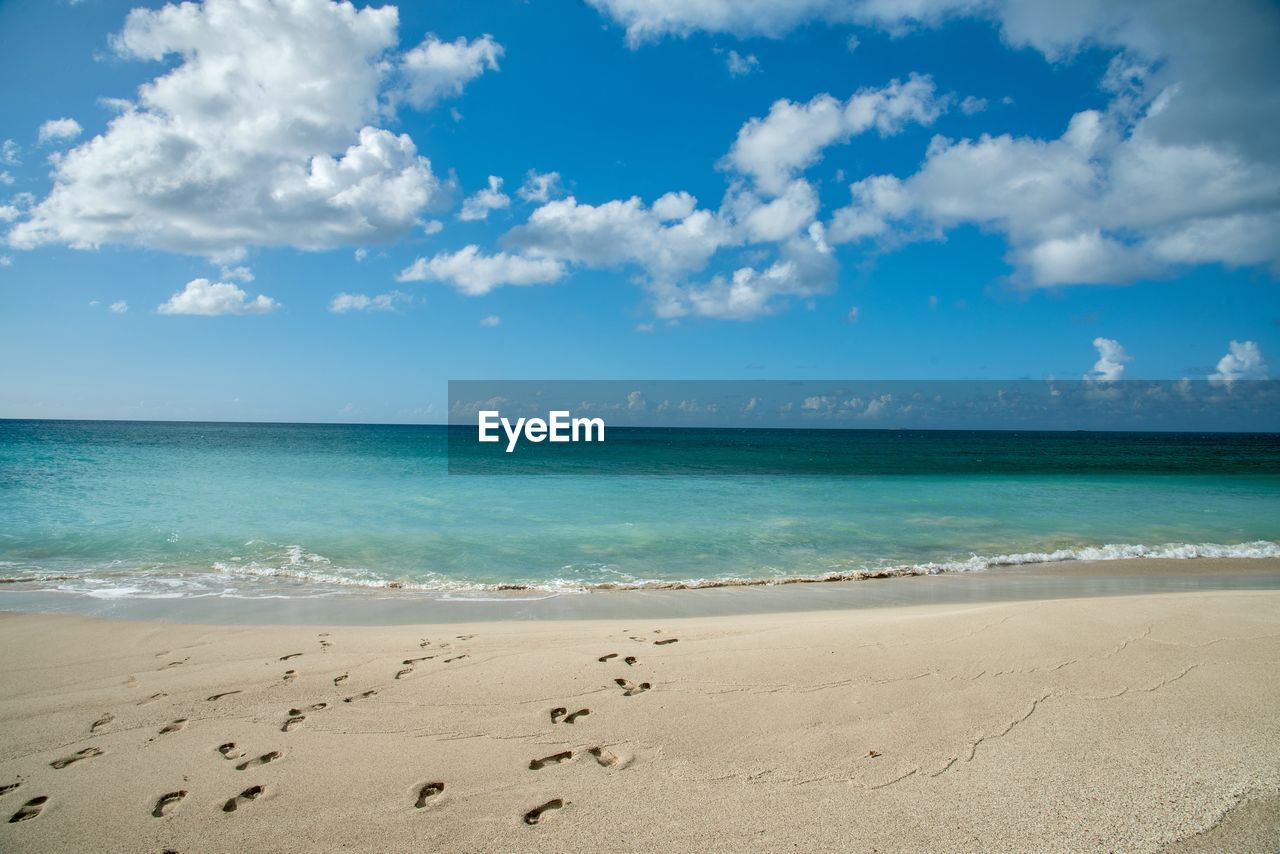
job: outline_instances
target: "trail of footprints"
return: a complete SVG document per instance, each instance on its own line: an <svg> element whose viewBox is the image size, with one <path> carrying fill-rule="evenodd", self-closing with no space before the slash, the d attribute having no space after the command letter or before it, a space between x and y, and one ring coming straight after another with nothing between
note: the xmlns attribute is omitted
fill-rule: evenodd
<svg viewBox="0 0 1280 854"><path fill-rule="evenodd" d="M528 767L530 771L537 771L571 762L575 756L574 750L566 750L530 760ZM538 825L546 813L563 808L568 802L561 798L556 798L535 807L524 814L523 821L526 825ZM611 768L624 764L622 758L606 747L596 746L585 751L600 767ZM590 709L583 709L570 713L567 707L557 707L550 710L551 724L572 724L580 718L590 714ZM636 683L624 677L616 677L613 683L621 689L625 698L646 692L652 688L651 683L646 681ZM614 651L598 657L597 662L606 664L620 658L629 668L640 664L637 656L621 656ZM678 642L678 638L660 638L652 641L654 646L664 646ZM633 635L628 638L637 642L648 643L651 639Z"/></svg>
<svg viewBox="0 0 1280 854"><path fill-rule="evenodd" d="M266 786L259 784L248 787L224 802L221 808L224 813L233 813L266 794ZM160 795L150 813L157 818L169 817L188 795L188 790L180 789ZM9 823L25 822L39 817L49 800L48 795L39 795L28 800L8 819ZM523 823L531 826L539 824L547 813L563 808L568 802L561 798L554 798L527 811L522 817ZM445 791L445 783L437 781L423 784L415 788L415 808L422 809ZM574 751L566 750L529 761L528 770L537 771L572 761L575 755ZM592 713L589 707L570 712L567 707L555 707L550 712L551 723L571 725ZM89 747L50 763L51 767L60 770L83 760L103 755L104 751L96 747ZM236 771L242 772L277 761L285 756L282 750L273 750L234 765ZM598 746L582 751L594 758L599 766L607 768L619 766L621 758L606 747ZM636 683L619 676L614 682L627 698L647 691L653 686L648 682ZM247 754L234 742L225 742L215 749L227 762L242 759ZM437 654L404 659L402 668L393 678L398 680L412 673L416 664L437 658ZM280 731L287 732L307 719L303 709L291 707ZM188 719L178 718L161 728L157 735L175 733L185 728ZM91 735L115 720L111 713L105 713L88 727ZM345 704L378 694L378 689L371 689L343 699ZM206 700L212 702L243 692L239 689L211 695ZM21 782L0 786L0 797L21 787ZM331 646L328 633L320 633L322 652ZM639 663L636 656L624 656L621 661L631 668ZM143 705L167 696L163 691L138 702ZM598 658L599 663L608 663L620 656L616 653L609 653ZM319 711L328 707L328 703L320 702L307 707L305 711ZM652 642L659 646L678 642L678 638L662 638ZM466 652L443 659L444 664L469 657ZM335 687L348 680L349 674L343 673L332 680ZM280 656L279 661L287 661L304 654L300 652ZM287 670L284 679L286 683L297 677L296 670ZM425 649L433 644L424 637L418 645ZM456 640L471 640L475 635L458 635ZM631 636L632 641L648 642L647 638ZM449 650L450 644L437 645L440 650ZM170 667L185 663L188 659L166 665Z"/></svg>

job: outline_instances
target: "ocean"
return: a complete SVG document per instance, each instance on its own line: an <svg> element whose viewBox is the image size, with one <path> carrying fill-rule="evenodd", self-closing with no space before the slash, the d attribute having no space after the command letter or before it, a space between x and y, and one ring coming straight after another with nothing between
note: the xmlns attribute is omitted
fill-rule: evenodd
<svg viewBox="0 0 1280 854"><path fill-rule="evenodd" d="M42 421L0 420L0 574L9 589L59 590L103 598L404 596L413 590L436 597L476 598L511 589L542 595L606 588L690 587L983 570L993 565L1133 557L1280 557L1280 438L1274 434L1075 433L843 430L740 430L635 428L610 442L610 466L540 472L536 455L508 474L495 462L482 474L450 474L448 426L412 426Z"/></svg>

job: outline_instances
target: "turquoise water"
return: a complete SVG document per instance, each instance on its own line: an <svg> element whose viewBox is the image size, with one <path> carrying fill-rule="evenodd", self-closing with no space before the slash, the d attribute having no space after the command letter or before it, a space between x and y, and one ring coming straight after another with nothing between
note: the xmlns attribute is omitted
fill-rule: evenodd
<svg viewBox="0 0 1280 854"><path fill-rule="evenodd" d="M612 452L636 461L680 461L671 475L450 475L444 427L0 421L0 575L16 585L85 592L95 596L331 596L401 587L469 597L508 585L567 592L602 585L648 586L810 578L883 571L936 572L1078 557L1280 555L1280 440L1273 436L1146 434L984 434L794 431L753 434L753 454L785 461L755 473L717 474L716 453L694 466L697 445L724 447L707 431L641 432ZM984 465L921 464L920 459L954 459L980 445ZM881 461L865 475L867 458Z"/></svg>

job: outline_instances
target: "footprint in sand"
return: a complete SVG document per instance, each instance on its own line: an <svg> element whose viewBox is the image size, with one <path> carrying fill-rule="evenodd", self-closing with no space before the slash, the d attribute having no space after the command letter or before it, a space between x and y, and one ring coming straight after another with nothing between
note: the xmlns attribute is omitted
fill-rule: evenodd
<svg viewBox="0 0 1280 854"><path fill-rule="evenodd" d="M462 635L456 636L456 639L465 641L472 639L477 635L471 634L466 635Z"/></svg>
<svg viewBox="0 0 1280 854"><path fill-rule="evenodd" d="M225 697L241 693L243 692L238 689L230 691L219 693L208 697L207 700L211 702L216 701Z"/></svg>
<svg viewBox="0 0 1280 854"><path fill-rule="evenodd" d="M674 643L678 642L679 638L668 638L654 641L654 645L665 645Z"/></svg>
<svg viewBox="0 0 1280 854"><path fill-rule="evenodd" d="M159 735L167 734L179 731L183 729L188 719L177 719L166 725L159 731Z"/></svg>
<svg viewBox="0 0 1280 854"><path fill-rule="evenodd" d="M330 641L326 640L327 637L329 637L329 633L320 633L318 636L320 645L322 649L326 649L332 645Z"/></svg>
<svg viewBox="0 0 1280 854"><path fill-rule="evenodd" d="M637 657L633 656L628 656L623 660L628 666L632 666L637 665L638 661Z"/></svg>
<svg viewBox="0 0 1280 854"><path fill-rule="evenodd" d="M442 782L432 782L423 785L419 790L415 804L416 808L420 809L426 806L428 800L442 793L446 785Z"/></svg>
<svg viewBox="0 0 1280 854"><path fill-rule="evenodd" d="M411 667L406 667L400 670L396 673L394 678L398 680L409 674L413 672L414 668L410 666Z"/></svg>
<svg viewBox="0 0 1280 854"><path fill-rule="evenodd" d="M21 786L21 782L17 782L0 786L0 796L5 795Z"/></svg>
<svg viewBox="0 0 1280 854"><path fill-rule="evenodd" d="M287 661L293 658L303 655L302 651L296 653L288 654L280 657L278 660L282 662Z"/></svg>
<svg viewBox="0 0 1280 854"><path fill-rule="evenodd" d="M167 810L178 803L185 798L188 794L186 790L179 790L162 795L157 801L151 813L155 818L162 818L167 814Z"/></svg>
<svg viewBox="0 0 1280 854"><path fill-rule="evenodd" d="M611 653L598 658L598 662L606 662L614 658L618 657L618 653Z"/></svg>
<svg viewBox="0 0 1280 854"><path fill-rule="evenodd" d="M558 707L551 710L550 715L553 724L561 722L572 724L579 718L590 714L590 710L585 708L569 714L566 707Z"/></svg>
<svg viewBox="0 0 1280 854"><path fill-rule="evenodd" d="M296 715L288 718L283 723L281 727L281 732L288 732L295 726L303 722L305 719L305 715Z"/></svg>
<svg viewBox="0 0 1280 854"><path fill-rule="evenodd" d="M419 657L406 659L402 661L402 665L411 666L424 661L434 659L435 655L428 655Z"/></svg>
<svg viewBox="0 0 1280 854"><path fill-rule="evenodd" d="M629 680L621 678L615 678L615 684L624 689L624 696L632 696L641 693L650 689L651 687L650 683L644 682L637 684L633 683Z"/></svg>
<svg viewBox="0 0 1280 854"><path fill-rule="evenodd" d="M611 767L617 765L621 759L618 756L608 749L601 747L594 747L588 751L596 760L598 764L604 767Z"/></svg>
<svg viewBox="0 0 1280 854"><path fill-rule="evenodd" d="M430 645L431 642L425 638L421 638L419 644L420 648L425 648Z"/></svg>
<svg viewBox="0 0 1280 854"><path fill-rule="evenodd" d="M321 702L307 707L306 711L319 711L327 708L327 702ZM303 714L304 710L297 708L292 708L288 710L287 714L291 716L295 716Z"/></svg>
<svg viewBox="0 0 1280 854"><path fill-rule="evenodd" d="M189 656L181 660L169 662L164 667L169 668L181 665L185 663L190 660Z"/></svg>
<svg viewBox="0 0 1280 854"><path fill-rule="evenodd" d="M48 796L41 795L29 800L9 819L9 823L15 823L25 821L36 818L42 811L44 805L48 800Z"/></svg>
<svg viewBox="0 0 1280 854"><path fill-rule="evenodd" d="M75 753L74 755L60 759L50 763L50 767L60 770L82 760L102 755L104 751L95 747L89 747Z"/></svg>
<svg viewBox="0 0 1280 854"><path fill-rule="evenodd" d="M538 759L530 760L529 767L530 770L539 770L549 765L555 765L571 759L573 755L571 751L565 751Z"/></svg>
<svg viewBox="0 0 1280 854"><path fill-rule="evenodd" d="M164 692L159 692L138 702L137 705L146 705L168 695Z"/></svg>
<svg viewBox="0 0 1280 854"><path fill-rule="evenodd" d="M233 742L228 742L219 746L217 750L223 757L229 760L237 759L243 756L244 752L238 748L237 744Z"/></svg>
<svg viewBox="0 0 1280 854"><path fill-rule="evenodd" d="M343 703L351 703L359 699L363 699L371 697L378 693L377 689L370 689L358 695L344 698Z"/></svg>
<svg viewBox="0 0 1280 854"><path fill-rule="evenodd" d="M227 812L233 812L237 810L242 802L245 803L255 800L265 793L265 787L261 785L256 785L245 790L238 795L228 800L222 807L222 811Z"/></svg>
<svg viewBox="0 0 1280 854"><path fill-rule="evenodd" d="M291 669L286 671L283 675L282 680L286 683L293 681L297 676L296 670Z"/></svg>
<svg viewBox="0 0 1280 854"><path fill-rule="evenodd" d="M257 758L246 761L234 767L238 771L244 771L250 768L267 764L281 758L283 754L279 751L272 751Z"/></svg>
<svg viewBox="0 0 1280 854"><path fill-rule="evenodd" d="M92 723L90 727L90 732L94 734L98 729L107 725L114 721L114 715L105 712L101 717Z"/></svg>
<svg viewBox="0 0 1280 854"><path fill-rule="evenodd" d="M333 678L333 684L336 686L347 680L350 674L345 673Z"/></svg>
<svg viewBox="0 0 1280 854"><path fill-rule="evenodd" d="M630 640L642 643L646 643L649 641L643 637L632 636L628 636Z"/></svg>
<svg viewBox="0 0 1280 854"><path fill-rule="evenodd" d="M530 810L524 814L523 819L524 823L528 825L535 825L539 823L544 813L562 808L566 803L561 799L556 798Z"/></svg>
<svg viewBox="0 0 1280 854"><path fill-rule="evenodd" d="M462 654L457 656L450 658L444 660L444 663L448 663L470 657L466 654Z"/></svg>

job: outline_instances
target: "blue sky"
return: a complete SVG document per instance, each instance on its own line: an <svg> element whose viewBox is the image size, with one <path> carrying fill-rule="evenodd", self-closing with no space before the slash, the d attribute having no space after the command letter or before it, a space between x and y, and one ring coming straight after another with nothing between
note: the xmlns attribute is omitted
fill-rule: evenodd
<svg viewBox="0 0 1280 854"><path fill-rule="evenodd" d="M0 139L7 141L0 173L0 417L442 422L448 378L509 378L1150 378L1265 377L1280 346L1280 150L1278 12L1273 4L898 2L647 0L425 2L373 8L262 0L213 0L187 7L93 0L72 3L0 2ZM501 206L482 205L492 175ZM528 176L558 174L539 194Z"/></svg>

